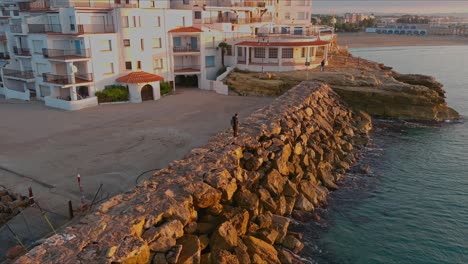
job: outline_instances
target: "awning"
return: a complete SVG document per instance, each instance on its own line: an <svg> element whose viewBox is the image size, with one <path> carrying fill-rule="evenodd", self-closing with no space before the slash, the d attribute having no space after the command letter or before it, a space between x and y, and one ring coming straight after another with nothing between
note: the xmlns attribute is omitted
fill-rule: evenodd
<svg viewBox="0 0 468 264"><path fill-rule="evenodd" d="M158 75L142 71L138 71L140 72L133 72L127 75L117 78L116 81L122 83L145 83L158 81L162 81L165 79L164 78Z"/></svg>
<svg viewBox="0 0 468 264"><path fill-rule="evenodd" d="M178 28L174 28L176 29L169 30L169 33L200 33L204 31L199 28L195 27L180 27Z"/></svg>

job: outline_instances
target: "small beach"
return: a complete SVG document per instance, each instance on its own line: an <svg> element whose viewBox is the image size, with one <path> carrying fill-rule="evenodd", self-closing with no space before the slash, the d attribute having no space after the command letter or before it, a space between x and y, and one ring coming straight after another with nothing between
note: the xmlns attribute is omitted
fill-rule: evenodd
<svg viewBox="0 0 468 264"><path fill-rule="evenodd" d="M438 36L434 35L422 36L393 35L360 32L358 33L338 33L338 44L341 46L346 46L350 48L384 47L395 47L400 46L404 47L413 46L453 46L468 45L468 37L458 36Z"/></svg>

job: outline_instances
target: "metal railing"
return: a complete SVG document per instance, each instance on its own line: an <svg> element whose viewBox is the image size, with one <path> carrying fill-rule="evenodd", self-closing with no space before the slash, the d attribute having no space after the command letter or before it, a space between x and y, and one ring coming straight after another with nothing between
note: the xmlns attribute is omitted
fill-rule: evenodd
<svg viewBox="0 0 468 264"><path fill-rule="evenodd" d="M204 18L203 21L204 24L223 23L244 24L256 23L267 22L272 22L274 18L270 17L266 17L246 18L240 18L220 17L212 17L210 18Z"/></svg>
<svg viewBox="0 0 468 264"><path fill-rule="evenodd" d="M173 52L198 52L201 50L197 47L198 48L191 47L173 47Z"/></svg>
<svg viewBox="0 0 468 264"><path fill-rule="evenodd" d="M264 7L268 4L263 1L245 1L241 3L233 3L232 6L235 7ZM271 5L271 1L269 4Z"/></svg>
<svg viewBox="0 0 468 264"><path fill-rule="evenodd" d="M68 7L89 8L111 8L112 6L110 2L100 1L80 0L53 0L52 6L55 7Z"/></svg>
<svg viewBox="0 0 468 264"><path fill-rule="evenodd" d="M10 31L13 33L23 33L22 25L20 24L11 24L10 27Z"/></svg>
<svg viewBox="0 0 468 264"><path fill-rule="evenodd" d="M200 70L201 68L201 66L199 65L174 65L174 69L179 71L184 70L190 71L191 70Z"/></svg>
<svg viewBox="0 0 468 264"><path fill-rule="evenodd" d="M0 59L6 60L10 59L10 56L8 52L0 52Z"/></svg>
<svg viewBox="0 0 468 264"><path fill-rule="evenodd" d="M22 79L35 79L33 71L24 71L9 69L3 69L3 75L5 76L14 77Z"/></svg>
<svg viewBox="0 0 468 264"><path fill-rule="evenodd" d="M6 35L5 32L0 32L0 42L4 42L8 39L6 39Z"/></svg>
<svg viewBox="0 0 468 264"><path fill-rule="evenodd" d="M78 24L77 27L78 29L78 33L82 33L80 34L87 33L116 33L115 28L113 24Z"/></svg>
<svg viewBox="0 0 468 264"><path fill-rule="evenodd" d="M20 11L22 12L37 11L48 10L50 7L50 2L48 1L33 1L29 2L18 2L18 6Z"/></svg>
<svg viewBox="0 0 468 264"><path fill-rule="evenodd" d="M28 24L28 27L29 33L61 33L62 31L62 29L61 24Z"/></svg>
<svg viewBox="0 0 468 264"><path fill-rule="evenodd" d="M74 79L73 81L73 76L69 75L60 75L48 73L43 73L42 77L44 82L58 84L66 85L76 83L92 82L93 80L93 74L91 73L77 73L74 75Z"/></svg>
<svg viewBox="0 0 468 264"><path fill-rule="evenodd" d="M49 49L43 48L42 50L45 58L51 58L72 57L76 57L89 58L90 56L90 50L88 49L72 49L68 50L58 49Z"/></svg>
<svg viewBox="0 0 468 264"><path fill-rule="evenodd" d="M14 54L20 56L31 56L31 54L30 49L26 48L19 48L15 46L14 45L13 50Z"/></svg>

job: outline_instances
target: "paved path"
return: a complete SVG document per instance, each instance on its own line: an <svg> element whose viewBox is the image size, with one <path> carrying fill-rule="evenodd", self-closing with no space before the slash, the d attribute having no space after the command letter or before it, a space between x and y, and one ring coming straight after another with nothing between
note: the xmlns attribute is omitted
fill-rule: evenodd
<svg viewBox="0 0 468 264"><path fill-rule="evenodd" d="M106 105L74 112L68 112L45 107L42 102L20 103L0 99L0 184L26 196L29 185L33 188L37 201L48 210L67 216L67 201L71 199L76 206L81 201L76 179L77 172L81 174L86 199L91 200L102 182L104 195L112 195L131 189L135 184L136 177L144 171L156 168L164 168L169 162L183 157L189 150L206 142L211 136L229 127L231 116L237 111L241 118L272 101L272 98L224 96L196 89L192 90L186 89L157 101L145 102L141 104L124 104Z"/></svg>

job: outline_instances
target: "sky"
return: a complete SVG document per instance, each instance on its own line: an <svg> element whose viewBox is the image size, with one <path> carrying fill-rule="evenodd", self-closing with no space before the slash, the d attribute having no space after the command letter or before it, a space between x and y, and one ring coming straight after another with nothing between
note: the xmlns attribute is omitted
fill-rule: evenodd
<svg viewBox="0 0 468 264"><path fill-rule="evenodd" d="M363 0L359 1L347 0L313 0L313 13L328 13L335 14L349 12L365 12L388 13L464 13L468 13L468 0L449 1L443 0L428 0L411 1L403 0Z"/></svg>

